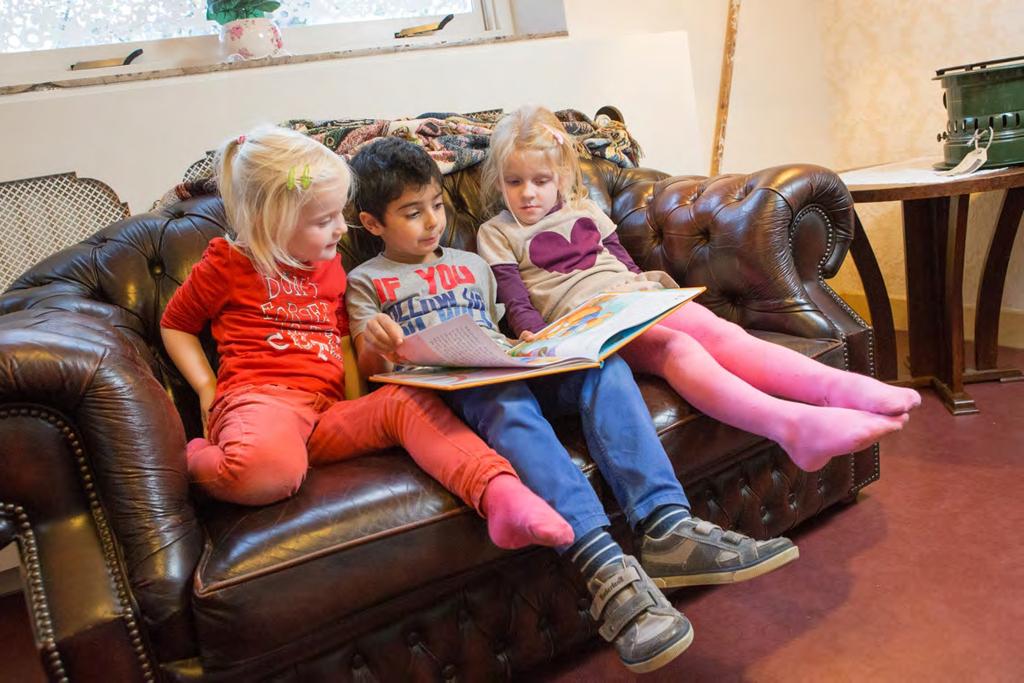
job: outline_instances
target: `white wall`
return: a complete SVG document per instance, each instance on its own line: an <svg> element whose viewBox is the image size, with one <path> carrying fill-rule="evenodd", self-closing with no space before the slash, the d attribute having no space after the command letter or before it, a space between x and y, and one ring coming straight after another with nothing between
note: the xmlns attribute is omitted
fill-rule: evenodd
<svg viewBox="0 0 1024 683"><path fill-rule="evenodd" d="M820 56L825 49L820 28L822 19L819 3L812 0L746 0L741 7L722 172L745 172L796 161L827 164L833 159L834 133L828 112L830 105L825 65ZM623 33L653 34L664 31L688 31L697 117L699 167L691 172L706 174L710 166L710 152L713 139L728 5L728 0L643 0L627 3L611 0L566 0L566 14L569 30L573 35L612 38ZM676 76L669 65L652 63L651 68L659 71L661 88L673 88ZM662 112L662 126L674 126L672 112Z"/></svg>
<svg viewBox="0 0 1024 683"><path fill-rule="evenodd" d="M605 103L618 106L646 152L645 165L675 173L707 173L715 119L727 0L565 0L569 39L390 55L126 84L0 97L0 130L4 131L5 154L0 157L0 180L73 170L109 183L136 212L145 209L205 150L254 122L299 117L398 116L429 110L464 110L538 102L554 107L575 107L589 114ZM724 171L744 171L796 160L821 162L831 144L815 108L824 84L806 54L820 47L807 0L747 0L742 9Z"/></svg>
<svg viewBox="0 0 1024 683"><path fill-rule="evenodd" d="M700 157L686 33L679 31L651 34L624 34L607 15L604 34L594 31L584 35L529 42L375 56L126 84L0 97L0 129L5 131L5 154L0 157L0 180L75 170L80 176L95 177L111 185L135 212L143 210L179 179L186 166L225 138L259 122L304 117L392 117L430 111L463 111L536 102L555 108L572 107L591 114L604 104L617 104L647 152L646 164L669 171L701 172L706 164Z"/></svg>
<svg viewBox="0 0 1024 683"><path fill-rule="evenodd" d="M723 172L747 172L766 167L796 162L814 163L833 167L836 129L833 123L833 105L829 90L825 62L820 56L830 48L821 29L821 4L815 0L749 0L741 5L725 151L722 167Z"/></svg>

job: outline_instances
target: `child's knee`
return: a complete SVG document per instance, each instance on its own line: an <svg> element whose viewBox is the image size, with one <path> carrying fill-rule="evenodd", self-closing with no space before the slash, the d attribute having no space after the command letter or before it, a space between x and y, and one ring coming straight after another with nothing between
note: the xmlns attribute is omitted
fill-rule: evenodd
<svg viewBox="0 0 1024 683"><path fill-rule="evenodd" d="M665 345L664 354L666 359L671 359L683 358L703 352L703 347L694 337L687 333L676 331L667 341Z"/></svg>
<svg viewBox="0 0 1024 683"><path fill-rule="evenodd" d="M308 468L308 461L304 448L301 454L282 447L254 448L244 457L227 457L221 467L220 476L223 488L231 492L231 501L249 505L265 505L285 499L296 493L304 479Z"/></svg>
<svg viewBox="0 0 1024 683"><path fill-rule="evenodd" d="M616 354L605 359L603 366L599 369L600 377L605 380L615 380L628 378L632 379L632 372L629 366L620 356Z"/></svg>
<svg viewBox="0 0 1024 683"><path fill-rule="evenodd" d="M745 333L742 327L717 315L704 307L699 307L689 304L680 310L689 314L684 319L684 324L682 328L686 333L699 340L711 342Z"/></svg>

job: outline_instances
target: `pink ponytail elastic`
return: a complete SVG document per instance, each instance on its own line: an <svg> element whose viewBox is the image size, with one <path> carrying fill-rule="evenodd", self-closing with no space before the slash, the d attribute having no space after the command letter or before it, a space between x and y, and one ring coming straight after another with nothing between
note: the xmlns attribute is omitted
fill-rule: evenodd
<svg viewBox="0 0 1024 683"><path fill-rule="evenodd" d="M564 144L564 139L562 135L558 130L551 126L546 124L541 125L552 135L556 142L560 145Z"/></svg>

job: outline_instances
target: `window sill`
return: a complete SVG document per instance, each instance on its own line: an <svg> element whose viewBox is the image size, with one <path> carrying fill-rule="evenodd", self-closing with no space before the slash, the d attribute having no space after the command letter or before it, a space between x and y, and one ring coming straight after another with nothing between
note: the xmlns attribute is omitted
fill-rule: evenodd
<svg viewBox="0 0 1024 683"><path fill-rule="evenodd" d="M173 67L131 72L131 66L111 67L107 71L123 70L127 72L42 82L0 86L0 96L104 85L109 85L221 72L362 57L445 48L473 46L524 41L567 36L567 31L560 31L532 34L509 34L497 32L465 38L448 40L438 39L427 42L412 42L394 45L272 57L244 61Z"/></svg>

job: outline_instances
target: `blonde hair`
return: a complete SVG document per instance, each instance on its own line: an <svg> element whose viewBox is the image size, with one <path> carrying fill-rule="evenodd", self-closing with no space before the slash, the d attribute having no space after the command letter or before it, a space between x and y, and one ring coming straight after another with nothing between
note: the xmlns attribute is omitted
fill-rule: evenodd
<svg viewBox="0 0 1024 683"><path fill-rule="evenodd" d="M518 152L527 151L541 151L557 176L561 198L571 205L588 195L583 181L578 152L574 140L551 111L540 106L524 106L508 114L497 123L491 135L490 149L482 167L481 183L485 202L489 208L500 209L504 204L503 169L509 157Z"/></svg>
<svg viewBox="0 0 1024 683"><path fill-rule="evenodd" d="M352 188L352 175L345 160L319 142L296 131L275 126L261 126L244 135L225 142L218 151L214 163L217 182L224 203L226 216L236 235L230 242L249 257L258 271L265 275L280 276L282 265L300 268L308 267L291 256L285 248L296 227L300 213L317 191L337 185L348 201Z"/></svg>

